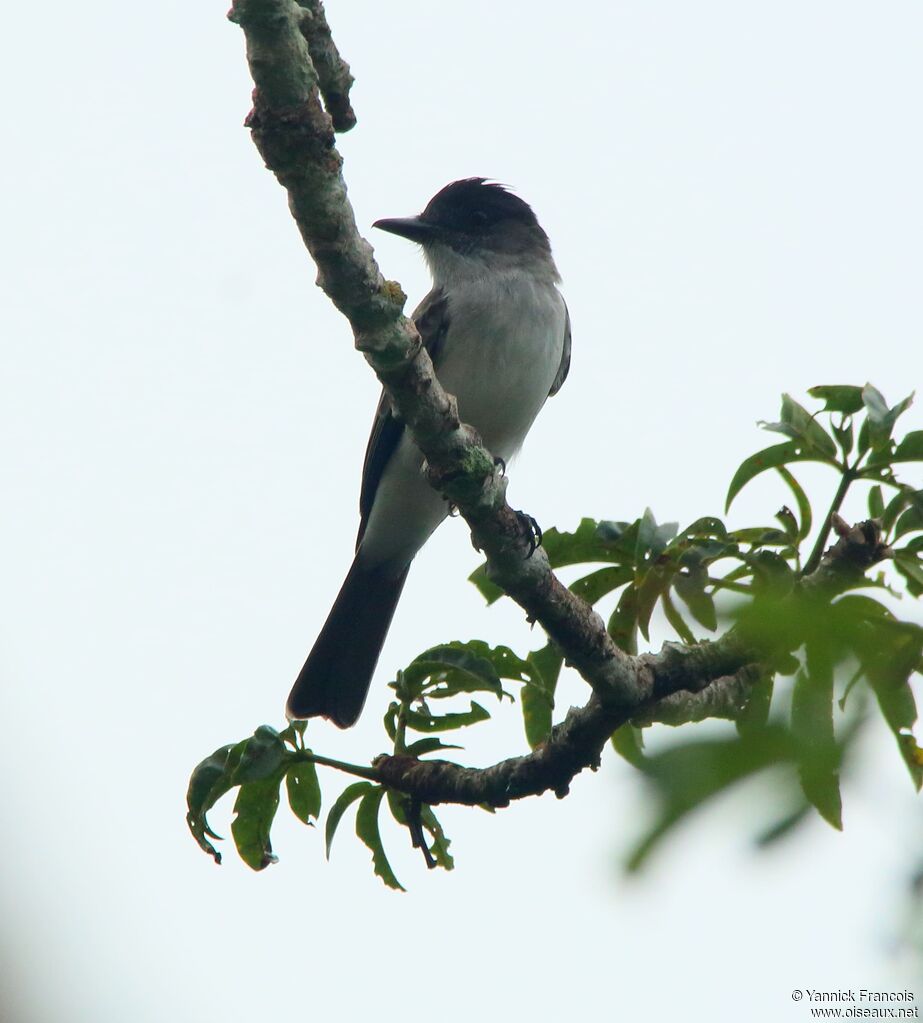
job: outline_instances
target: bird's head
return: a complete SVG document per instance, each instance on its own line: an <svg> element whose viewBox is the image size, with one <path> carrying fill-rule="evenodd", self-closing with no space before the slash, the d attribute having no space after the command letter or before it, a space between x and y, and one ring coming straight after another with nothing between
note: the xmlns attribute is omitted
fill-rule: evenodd
<svg viewBox="0 0 923 1023"><path fill-rule="evenodd" d="M437 193L418 216L378 220L372 226L421 244L437 285L445 283L447 278L458 275L469 276L513 270L547 274L557 280L548 239L530 206L502 185L477 177L452 182Z"/></svg>

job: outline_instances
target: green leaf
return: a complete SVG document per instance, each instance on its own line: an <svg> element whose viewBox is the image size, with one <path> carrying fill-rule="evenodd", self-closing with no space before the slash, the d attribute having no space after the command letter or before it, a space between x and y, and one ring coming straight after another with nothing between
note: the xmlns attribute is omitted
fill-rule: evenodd
<svg viewBox="0 0 923 1023"><path fill-rule="evenodd" d="M716 517L706 516L696 520L678 534L680 538L692 539L696 537L716 537L720 539L726 538L728 534L726 527L722 521Z"/></svg>
<svg viewBox="0 0 923 1023"><path fill-rule="evenodd" d="M793 493L798 507L800 524L795 537L799 541L804 539L810 534L812 527L812 515L810 503L803 489L791 472L783 466L778 466L777 471Z"/></svg>
<svg viewBox="0 0 923 1023"><path fill-rule="evenodd" d="M384 788L376 787L362 796L356 815L356 834L371 851L375 874L380 877L386 886L396 890L405 891L393 872L384 850L380 834L378 819L380 805L385 792Z"/></svg>
<svg viewBox="0 0 923 1023"><path fill-rule="evenodd" d="M863 400L866 408L868 428L867 442L874 452L883 452L889 443L893 427L897 419L913 403L914 394L910 395L893 408L889 408L882 394L870 384L866 384L862 391Z"/></svg>
<svg viewBox="0 0 923 1023"><path fill-rule="evenodd" d="M923 530L923 508L918 504L914 504L903 512L898 519L895 525L894 540L908 533Z"/></svg>
<svg viewBox="0 0 923 1023"><path fill-rule="evenodd" d="M611 523L598 523L590 518L583 518L574 533L562 532L553 527L544 533L542 545L553 569L572 564L597 562L622 564L629 563L637 533L637 524Z"/></svg>
<svg viewBox="0 0 923 1023"><path fill-rule="evenodd" d="M857 452L860 457L866 454L869 449L870 443L870 420L866 417L862 422L859 430L857 444Z"/></svg>
<svg viewBox="0 0 923 1023"><path fill-rule="evenodd" d="M623 585L631 581L634 577L634 567L621 565L602 568L578 579L569 585L569 589L590 604L594 604L604 596Z"/></svg>
<svg viewBox="0 0 923 1023"><path fill-rule="evenodd" d="M369 781L359 781L348 786L337 799L328 813L325 830L326 850L326 855L329 860L332 841L338 826L345 812L352 803L361 798L376 787Z"/></svg>
<svg viewBox="0 0 923 1023"><path fill-rule="evenodd" d="M915 597L923 596L923 560L915 553L905 550L900 550L894 553L894 563L898 572L903 576L910 594Z"/></svg>
<svg viewBox="0 0 923 1023"><path fill-rule="evenodd" d="M434 647L417 656L403 671L403 681L406 693L417 696L436 686L440 688L440 695L448 696L463 692L467 693L485 691L499 696L503 693L500 678L490 658L484 655L490 652L488 644L475 641L471 643L457 642Z"/></svg>
<svg viewBox="0 0 923 1023"><path fill-rule="evenodd" d="M637 567L648 564L662 554L672 539L677 535L678 523L672 522L658 524L651 508L646 508L642 517L638 522L638 528L634 556L632 563Z"/></svg>
<svg viewBox="0 0 923 1023"><path fill-rule="evenodd" d="M913 735L909 733L899 733L897 737L899 749L911 775L915 788L919 792L923 786L923 751L918 745Z"/></svg>
<svg viewBox="0 0 923 1023"><path fill-rule="evenodd" d="M402 826L408 827L410 822L408 814L410 806L410 797L391 789L385 789L388 806L395 821Z"/></svg>
<svg viewBox="0 0 923 1023"><path fill-rule="evenodd" d="M537 686L528 685L523 688L520 696L526 739L531 749L535 749L549 738L552 728L553 700L546 691Z"/></svg>
<svg viewBox="0 0 923 1023"><path fill-rule="evenodd" d="M549 737L551 732L555 690L563 662L561 651L550 641L546 646L529 654L527 660L532 673L532 681L526 684L521 693L521 699L524 727L527 741L533 750Z"/></svg>
<svg viewBox="0 0 923 1023"><path fill-rule="evenodd" d="M407 727L419 732L430 733L457 729L475 724L490 719L490 713L476 702L471 701L469 711L434 715L409 709L405 713L405 719Z"/></svg>
<svg viewBox="0 0 923 1023"><path fill-rule="evenodd" d="M644 745L643 730L634 726L629 721L613 732L610 740L613 748L617 753L632 765L643 770L646 764L646 759L643 749Z"/></svg>
<svg viewBox="0 0 923 1023"><path fill-rule="evenodd" d="M920 668L920 659L923 654L923 629L910 623L893 621L888 611L888 617L882 616L857 633L859 648L857 652L876 697L883 716L894 735L915 787L919 791L923 782L923 766L915 753L916 744L907 741L917 720L917 708L910 682L911 675Z"/></svg>
<svg viewBox="0 0 923 1023"><path fill-rule="evenodd" d="M504 591L491 580L488 575L486 562L477 568L468 578L469 582L473 583L484 598L487 604L491 605L505 595Z"/></svg>
<svg viewBox="0 0 923 1023"><path fill-rule="evenodd" d="M213 857L216 863L220 865L222 856L207 838L221 838L209 828L206 817L207 812L221 796L231 789L232 783L227 770L228 758L233 746L227 745L220 748L199 764L192 773L187 791L187 824L195 840L203 850Z"/></svg>
<svg viewBox="0 0 923 1023"><path fill-rule="evenodd" d="M884 619L893 622L894 617L891 611L879 601L865 594L850 593L840 597L833 606L838 615L845 630L851 633L858 627L860 622L872 622Z"/></svg>
<svg viewBox="0 0 923 1023"><path fill-rule="evenodd" d="M431 752L453 749L462 749L463 747L456 745L443 743L438 737L424 737L408 745L404 751L406 755L418 758Z"/></svg>
<svg viewBox="0 0 923 1023"><path fill-rule="evenodd" d="M396 742L397 738L397 720L400 709L400 704L392 700L384 714L382 723L387 735L392 742ZM398 670L396 681L388 684L396 690L401 698L409 699L410 697L403 693L403 684L402 673Z"/></svg>
<svg viewBox="0 0 923 1023"><path fill-rule="evenodd" d="M844 416L840 424L831 421L831 429L842 453L844 459L848 457L852 451L854 443L853 421L851 416Z"/></svg>
<svg viewBox="0 0 923 1023"><path fill-rule="evenodd" d="M725 511L727 510L736 496L745 485L758 475L767 470L800 461L817 461L828 463L832 460L821 455L800 441L790 441L763 449L743 461L732 479L726 499Z"/></svg>
<svg viewBox="0 0 923 1023"><path fill-rule="evenodd" d="M560 649L550 640L545 646L536 651L530 652L527 658L527 663L536 675L532 676L536 682L540 679L542 687L550 694L554 693L563 663L563 655Z"/></svg>
<svg viewBox="0 0 923 1023"><path fill-rule="evenodd" d="M798 540L798 521L793 512L789 509L787 505L783 505L775 516L782 526L789 544L796 545Z"/></svg>
<svg viewBox="0 0 923 1023"><path fill-rule="evenodd" d="M441 825L431 807L426 804L421 804L421 822L423 826L430 834L433 840L430 850L438 866L446 870L454 870L454 861L449 851L450 841L446 836Z"/></svg>
<svg viewBox="0 0 923 1023"><path fill-rule="evenodd" d="M872 422L880 425L886 421L889 413L889 408L881 392L868 382L862 389L861 393L863 401L865 407L869 418Z"/></svg>
<svg viewBox="0 0 923 1023"><path fill-rule="evenodd" d="M882 526L886 533L889 533L903 510L909 506L913 506L923 509L923 491L915 491L910 487L900 483L898 492L887 504L881 517Z"/></svg>
<svg viewBox="0 0 923 1023"><path fill-rule="evenodd" d="M645 758L644 770L653 783L659 799L659 806L654 824L631 854L628 864L630 870L638 869L665 835L691 812L740 781L766 768L793 761L795 754L795 746L789 733L778 725L770 725L745 739L738 738L697 740L680 743L665 751Z"/></svg>
<svg viewBox="0 0 923 1023"><path fill-rule="evenodd" d="M233 777L234 784L257 781L274 775L288 754L279 733L270 726L264 725L257 728L251 738L247 740Z"/></svg>
<svg viewBox="0 0 923 1023"><path fill-rule="evenodd" d="M783 394L782 399L781 421L777 423L759 422L764 429L785 434L798 442L802 442L818 453L832 459L836 454L836 445L831 437L806 409L787 394Z"/></svg>
<svg viewBox="0 0 923 1023"><path fill-rule="evenodd" d="M424 691L427 699L448 697L461 692L468 693L486 691L499 696L504 694L499 680L532 681L536 670L529 661L521 658L507 646L492 646L481 640L471 640L466 642L457 641L433 648L421 655L401 674L405 698L417 696Z"/></svg>
<svg viewBox="0 0 923 1023"><path fill-rule="evenodd" d="M820 385L808 389L808 394L826 402L823 412L839 412L849 415L861 411L863 407L862 388L850 385Z"/></svg>
<svg viewBox="0 0 923 1023"><path fill-rule="evenodd" d="M789 834L806 818L811 809L811 805L807 803L803 804L783 817L756 837L756 843L759 847L763 848L772 844Z"/></svg>
<svg viewBox="0 0 923 1023"><path fill-rule="evenodd" d="M871 518L880 519L884 516L885 507L882 490L878 484L870 488L868 496L868 505L869 513Z"/></svg>
<svg viewBox="0 0 923 1023"><path fill-rule="evenodd" d="M625 652L633 655L637 655L638 600L636 587L632 583L623 592L616 608L611 615L607 624L607 629L614 643Z"/></svg>
<svg viewBox="0 0 923 1023"><path fill-rule="evenodd" d="M279 792L282 773L280 769L275 775L241 785L234 807L235 817L231 825L232 834L239 854L248 866L258 871L277 861L277 857L272 853L270 838L271 825L279 804Z"/></svg>
<svg viewBox="0 0 923 1023"><path fill-rule="evenodd" d="M664 559L653 564L636 585L637 625L645 639L649 641L649 625L653 610L663 593L667 591L676 575L678 567L674 559Z"/></svg>
<svg viewBox="0 0 923 1023"><path fill-rule="evenodd" d="M907 434L897 446L891 458L891 462L902 462L923 460L923 430L917 430Z"/></svg>
<svg viewBox="0 0 923 1023"><path fill-rule="evenodd" d="M285 779L289 805L296 817L306 824L318 819L322 803L321 791L314 762L300 761L289 767Z"/></svg>
<svg viewBox="0 0 923 1023"><path fill-rule="evenodd" d="M774 685L774 677L768 673L751 687L746 704L735 720L735 724L738 734L745 737L765 728L768 724Z"/></svg>
<svg viewBox="0 0 923 1023"><path fill-rule="evenodd" d="M763 546L787 546L791 543L789 536L783 531L774 527L746 527L734 531L729 535L737 542L750 544L756 547Z"/></svg>
<svg viewBox="0 0 923 1023"><path fill-rule="evenodd" d="M717 620L715 606L712 596L705 591L705 586L708 582L708 573L704 568L687 570L676 574L673 579L673 585L676 592L684 602L695 619L709 631L715 631L717 627Z"/></svg>
<svg viewBox="0 0 923 1023"><path fill-rule="evenodd" d="M829 652L818 648L815 643L807 646L807 670L801 669L796 676L792 704L792 732L800 741L799 774L805 797L834 828L842 831L842 805L839 786L839 749L835 739L833 721L833 670Z"/></svg>
<svg viewBox="0 0 923 1023"><path fill-rule="evenodd" d="M285 729L278 733L280 740L288 744L297 750L304 747L304 742L303 738L308 724L308 720L292 720Z"/></svg>
<svg viewBox="0 0 923 1023"><path fill-rule="evenodd" d="M754 586L755 590L781 596L791 591L795 582L795 576L791 567L783 557L773 552L766 550L761 550L754 553L743 554L741 557L754 569Z"/></svg>
<svg viewBox="0 0 923 1023"><path fill-rule="evenodd" d="M670 597L668 590L661 595L661 603L666 619L685 645L694 645L696 641L694 635Z"/></svg>

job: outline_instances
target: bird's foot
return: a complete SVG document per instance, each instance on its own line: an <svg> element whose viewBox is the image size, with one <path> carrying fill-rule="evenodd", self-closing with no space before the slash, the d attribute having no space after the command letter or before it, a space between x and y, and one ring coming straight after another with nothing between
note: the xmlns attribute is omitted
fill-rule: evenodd
<svg viewBox="0 0 923 1023"><path fill-rule="evenodd" d="M527 539L529 547L526 559L531 558L537 548L542 546L543 532L535 518L525 512L513 510L521 529Z"/></svg>
<svg viewBox="0 0 923 1023"><path fill-rule="evenodd" d="M503 458L499 456L494 456L494 463L495 467L499 469L501 477L505 477L506 473L506 462Z"/></svg>

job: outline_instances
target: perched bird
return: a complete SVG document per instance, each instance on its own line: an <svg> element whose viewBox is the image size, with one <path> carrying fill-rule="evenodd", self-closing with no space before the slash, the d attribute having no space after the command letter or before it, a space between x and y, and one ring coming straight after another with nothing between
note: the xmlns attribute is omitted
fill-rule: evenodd
<svg viewBox="0 0 923 1023"><path fill-rule="evenodd" d="M457 399L460 420L476 428L489 452L505 462L517 452L545 400L560 389L569 371L571 341L570 324L548 238L528 204L502 186L478 177L452 182L435 195L418 217L377 220L373 226L421 244L434 286L412 315L443 388ZM429 486L422 473L423 456L382 394L365 456L360 497L360 523L354 560L335 603L289 695L286 711L291 720L323 715L343 729L354 724L359 716L412 560L450 510L447 501Z"/></svg>

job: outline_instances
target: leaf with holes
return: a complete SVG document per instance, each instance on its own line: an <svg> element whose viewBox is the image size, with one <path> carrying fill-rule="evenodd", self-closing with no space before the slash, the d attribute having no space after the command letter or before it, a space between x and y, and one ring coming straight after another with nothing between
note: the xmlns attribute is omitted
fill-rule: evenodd
<svg viewBox="0 0 923 1023"><path fill-rule="evenodd" d="M283 769L279 769L274 775L241 785L234 807L235 817L231 825L232 834L239 854L247 865L258 871L277 861L277 857L273 854L270 839L271 828L279 803Z"/></svg>
<svg viewBox="0 0 923 1023"><path fill-rule="evenodd" d="M208 838L221 840L221 836L212 831L207 822L206 814L222 795L229 791L233 784L228 767L229 757L235 746L227 745L220 748L199 764L192 773L187 792L187 824L195 840L203 850L213 857L216 863L221 864L221 855Z"/></svg>
<svg viewBox="0 0 923 1023"><path fill-rule="evenodd" d="M379 810L385 791L383 787L376 787L362 796L356 815L356 834L360 839L372 852L374 871L388 887L397 890L406 891L395 876L386 855L381 838L378 820Z"/></svg>
<svg viewBox="0 0 923 1023"><path fill-rule="evenodd" d="M778 466L777 471L788 486L796 500L799 514L799 525L795 535L798 542L804 539L810 534L812 527L812 515L810 502L805 492L792 473L783 466Z"/></svg>
<svg viewBox="0 0 923 1023"><path fill-rule="evenodd" d="M290 807L297 818L307 825L318 818L323 802L315 765L309 761L301 761L290 766L285 777L287 794Z"/></svg>
<svg viewBox="0 0 923 1023"><path fill-rule="evenodd" d="M783 394L780 422L771 423L762 421L758 424L767 430L781 433L803 444L821 456L825 456L823 460L833 459L836 454L836 444L826 431L807 410L787 394Z"/></svg>
<svg viewBox="0 0 923 1023"><path fill-rule="evenodd" d="M433 688L438 687L440 696L451 696L459 693L490 692L500 697L502 693L501 681L492 660L490 647L485 643L475 641L471 643L455 642L434 647L419 655L403 670L402 679L406 693L416 696L424 694L431 697ZM508 651L511 657L515 658L512 651Z"/></svg>
<svg viewBox="0 0 923 1023"><path fill-rule="evenodd" d="M790 441L763 449L743 461L732 479L726 498L725 511L729 508L733 500L746 484L764 471L800 461L817 461L828 463L829 459L820 455L799 441Z"/></svg>
<svg viewBox="0 0 923 1023"><path fill-rule="evenodd" d="M808 389L808 394L826 402L823 411L830 412L838 412L849 415L861 411L863 407L862 388L857 386L847 385L819 385Z"/></svg>
<svg viewBox="0 0 923 1023"><path fill-rule="evenodd" d="M457 729L469 726L490 719L490 713L476 702L471 701L469 710L467 711L435 715L408 709L405 713L405 720L407 727L419 732L430 733Z"/></svg>

